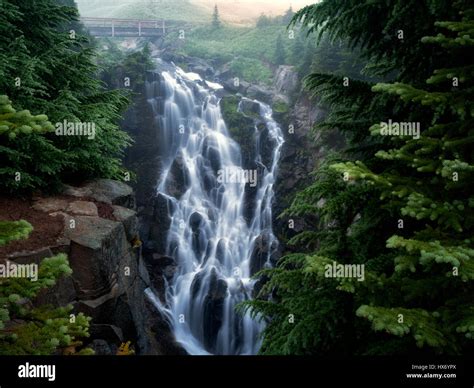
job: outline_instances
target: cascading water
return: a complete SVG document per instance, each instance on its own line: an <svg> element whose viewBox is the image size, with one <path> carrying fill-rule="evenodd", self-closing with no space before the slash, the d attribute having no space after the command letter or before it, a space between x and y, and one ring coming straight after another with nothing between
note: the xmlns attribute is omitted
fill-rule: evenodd
<svg viewBox="0 0 474 388"><path fill-rule="evenodd" d="M272 111L268 106L257 101L261 121L266 127L266 140L271 142L272 148L265 165L259 151L262 141L258 128L254 128L255 165L259 166L260 172L244 170L240 146L230 136L222 116L216 91L221 86L203 80L196 74L183 72L178 66L161 73L158 81L148 85L150 102L159 121L163 166L157 194L166 198L170 220L166 244L166 255L173 257L178 265L177 271L167 286L166 299L162 304L155 295L148 295L170 322L177 341L191 354L256 354L260 345L259 335L263 324L235 311L236 304L251 298L255 281L251 279L251 262L257 240L262 240L274 250L277 240L272 231L272 212L273 186L283 138L280 128L272 118ZM182 178L182 190L178 193L170 188L171 172L178 165ZM251 219L245 219L246 185L254 186L254 198L252 202ZM272 250L264 252L263 265L269 266Z"/></svg>

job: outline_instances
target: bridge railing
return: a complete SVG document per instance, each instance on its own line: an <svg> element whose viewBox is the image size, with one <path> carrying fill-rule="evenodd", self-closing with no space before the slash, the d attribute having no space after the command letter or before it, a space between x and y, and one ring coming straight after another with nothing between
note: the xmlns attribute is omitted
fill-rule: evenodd
<svg viewBox="0 0 474 388"><path fill-rule="evenodd" d="M144 29L155 29L164 35L166 33L167 25L164 19L160 20L148 19L131 19L109 18L87 17L81 17L81 21L87 29L110 29L111 36L115 36L116 30L125 29L136 28L139 36L141 36Z"/></svg>

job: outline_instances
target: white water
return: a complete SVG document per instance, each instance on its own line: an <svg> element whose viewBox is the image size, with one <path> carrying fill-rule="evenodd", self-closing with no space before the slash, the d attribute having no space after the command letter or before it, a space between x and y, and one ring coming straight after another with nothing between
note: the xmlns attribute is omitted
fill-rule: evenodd
<svg viewBox="0 0 474 388"><path fill-rule="evenodd" d="M254 281L251 277L249 264L257 237L264 231L271 244L277 241L272 232L272 209L273 189L277 165L283 140L282 132L272 117L272 110L266 105L259 102L260 115L268 130L268 136L274 145L270 162L258 176L255 206L251 222L247 223L243 216L246 182L217 182L217 169L242 168L241 148L229 135L219 107L219 99L213 94L221 85L203 82L195 73L186 73L179 69L161 72L160 81L149 85L149 101L153 108L162 131L160 135L164 168L159 182L158 193L167 198L170 211L171 223L167 236L166 254L174 258L178 264L178 270L168 287L165 305L156 296L154 303L170 321L176 338L190 354L256 354L260 345L259 335L263 326L248 315L243 316L235 311L234 305L251 297ZM188 172L186 191L177 199L167 191L167 182L173 162L178 156ZM259 147L259 132L255 127L255 147ZM258 154L256 162L262 164L262 158ZM265 265L269 265L270 251Z"/></svg>

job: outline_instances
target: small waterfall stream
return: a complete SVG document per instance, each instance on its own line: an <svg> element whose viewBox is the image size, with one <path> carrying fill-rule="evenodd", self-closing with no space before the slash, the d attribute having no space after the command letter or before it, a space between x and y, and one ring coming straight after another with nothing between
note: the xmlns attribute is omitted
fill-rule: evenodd
<svg viewBox="0 0 474 388"><path fill-rule="evenodd" d="M170 220L165 253L177 262L177 271L167 285L166 300L162 304L155 295L148 295L169 320L177 341L191 354L256 354L260 345L259 335L263 325L235 311L236 304L252 297L255 280L251 279L251 263L257 241L264 239L267 245L274 248L278 243L272 231L272 210L273 188L283 137L280 127L273 119L271 108L265 104L257 101L260 119L266 128L266 136L263 140L256 125L252 136L256 153L255 164L261 167L259 172L243 169L241 147L230 135L223 119L216 91L221 86L203 80L196 74L186 72L175 66L160 73L158 80L148 85L148 101L152 105L160 132L163 167L157 194L166 198ZM254 196L251 220L245 218L246 188L253 187ZM259 152L262 141L271 141L271 155L264 160ZM270 248L265 254L263 266L269 266L272 252ZM176 190L176 170L180 178L180 190Z"/></svg>

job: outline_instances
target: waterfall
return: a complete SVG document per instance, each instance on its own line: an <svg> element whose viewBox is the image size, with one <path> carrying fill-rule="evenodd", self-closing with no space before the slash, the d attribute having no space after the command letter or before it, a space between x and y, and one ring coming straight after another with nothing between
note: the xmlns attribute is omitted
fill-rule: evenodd
<svg viewBox="0 0 474 388"><path fill-rule="evenodd" d="M272 231L272 210L273 188L278 161L283 140L281 129L272 117L272 109L267 105L257 101L250 102L258 105L260 120L264 125L266 137L262 138L262 130L255 126L251 137L255 151L255 163L259 171L244 170L241 148L231 137L222 116L217 91L222 86L204 80L194 73L188 73L174 66L159 74L158 80L148 84L148 100L154 111L161 144L161 155L163 166L157 193L166 200L169 217L165 253L177 262L177 271L167 285L166 300L163 305L156 297L148 295L156 306L165 310L164 315L168 317L176 339L191 354L256 354L260 345L261 323L235 311L236 304L251 298L255 282L252 276L251 264L257 250L256 243L269 248L259 253L260 267L271 266L271 257L278 242ZM244 218L244 208L251 185L253 190L251 219ZM271 151L264 159L259 150L264 142Z"/></svg>

